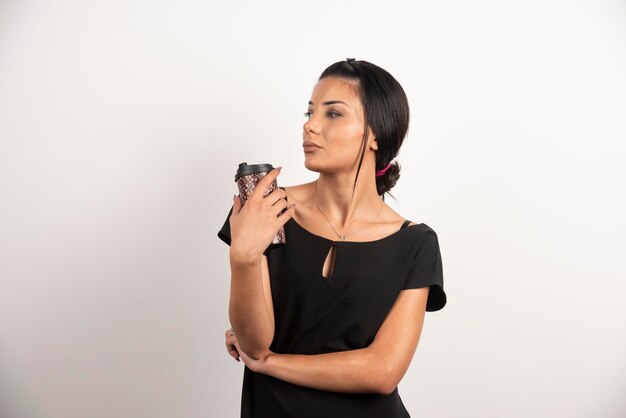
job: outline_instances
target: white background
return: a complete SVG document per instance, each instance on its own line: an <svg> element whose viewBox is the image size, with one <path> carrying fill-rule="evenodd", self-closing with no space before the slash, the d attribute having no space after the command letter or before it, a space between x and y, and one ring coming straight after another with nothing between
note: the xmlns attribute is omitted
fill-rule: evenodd
<svg viewBox="0 0 626 418"><path fill-rule="evenodd" d="M626 417L626 332L624 238L626 231L626 171L626 3L622 1L340 1L290 2L130 1L0 1L0 414L3 418L238 417L243 369L224 349L230 278L227 246L216 237L232 203L234 170L240 162L284 165L278 184L289 187L317 178L303 166L301 130L307 103L318 76L329 64L349 57L370 61L390 71L404 87L411 105L411 128L398 158L403 175L387 200L402 216L437 230L442 251L448 306L427 316L420 346L398 391L413 417Z"/></svg>

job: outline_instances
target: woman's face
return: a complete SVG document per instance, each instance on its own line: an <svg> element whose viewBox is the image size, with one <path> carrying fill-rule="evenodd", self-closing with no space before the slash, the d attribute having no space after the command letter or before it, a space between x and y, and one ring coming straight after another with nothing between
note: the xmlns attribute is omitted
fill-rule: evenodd
<svg viewBox="0 0 626 418"><path fill-rule="evenodd" d="M312 171L329 173L348 172L356 171L359 160L364 130L364 112L357 89L358 82L335 77L325 77L317 83L312 94L305 116L307 120L303 127L303 145L309 140L321 148L304 148L305 160L305 166ZM378 148L370 128L367 148L364 157L364 164L369 157L373 166L375 159L373 150Z"/></svg>

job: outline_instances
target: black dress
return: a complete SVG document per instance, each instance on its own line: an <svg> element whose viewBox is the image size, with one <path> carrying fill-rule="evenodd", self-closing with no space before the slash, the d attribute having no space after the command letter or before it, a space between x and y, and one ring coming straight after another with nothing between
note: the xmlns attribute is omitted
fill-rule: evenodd
<svg viewBox="0 0 626 418"><path fill-rule="evenodd" d="M408 226L408 219L398 231L382 239L366 242L333 241L310 232L298 224L293 217L284 225L287 244L280 246L271 246L263 253L267 255L275 319L275 334L270 350L276 353L312 355L364 348L370 345L402 289L430 287L426 311L438 311L446 305L446 295L443 289L442 261L436 232L424 223ZM326 391L293 384L264 374L254 372L245 366L244 373L241 406L241 418L320 418L369 418L409 417L396 388L391 394L342 393ZM322 276L322 268L332 244L336 246L334 267L329 278ZM230 208L226 221L218 233L219 238L230 245Z"/></svg>

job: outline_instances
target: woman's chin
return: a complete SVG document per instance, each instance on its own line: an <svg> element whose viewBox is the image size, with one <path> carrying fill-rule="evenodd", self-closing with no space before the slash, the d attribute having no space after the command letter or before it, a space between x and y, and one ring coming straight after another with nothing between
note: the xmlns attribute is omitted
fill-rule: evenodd
<svg viewBox="0 0 626 418"><path fill-rule="evenodd" d="M305 167L310 171L319 172L320 166L314 162L314 158L305 157L304 162Z"/></svg>

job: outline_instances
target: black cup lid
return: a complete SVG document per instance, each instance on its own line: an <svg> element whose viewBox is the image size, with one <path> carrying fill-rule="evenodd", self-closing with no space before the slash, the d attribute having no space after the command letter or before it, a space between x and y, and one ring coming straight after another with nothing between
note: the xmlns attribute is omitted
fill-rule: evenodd
<svg viewBox="0 0 626 418"><path fill-rule="evenodd" d="M267 172L271 171L274 167L269 163L248 165L245 161L239 164L237 171L235 175L235 182L240 177L247 175L256 173L261 172Z"/></svg>

